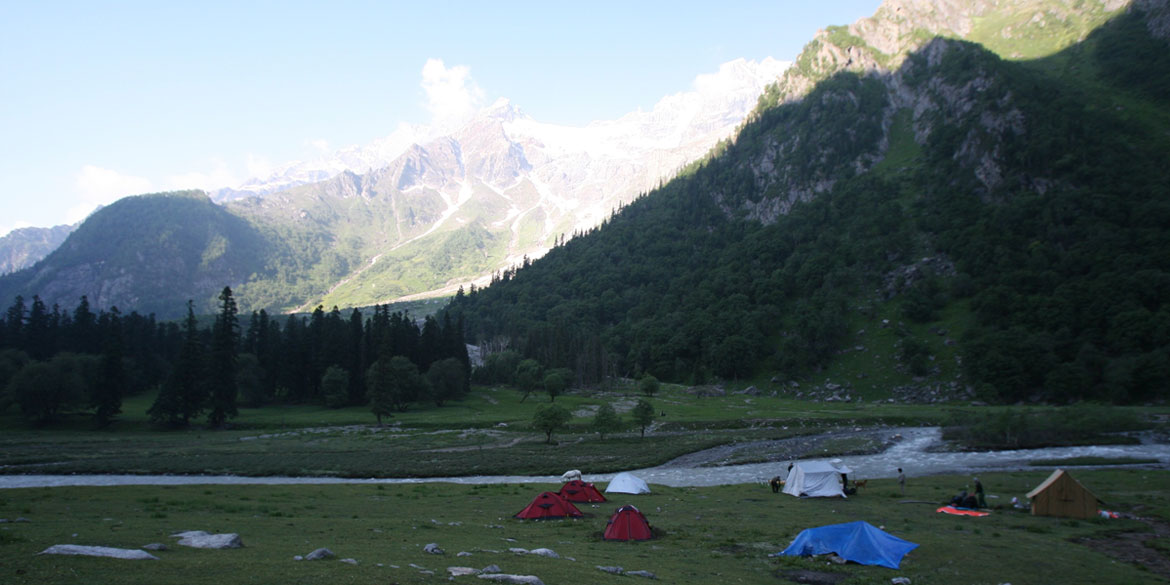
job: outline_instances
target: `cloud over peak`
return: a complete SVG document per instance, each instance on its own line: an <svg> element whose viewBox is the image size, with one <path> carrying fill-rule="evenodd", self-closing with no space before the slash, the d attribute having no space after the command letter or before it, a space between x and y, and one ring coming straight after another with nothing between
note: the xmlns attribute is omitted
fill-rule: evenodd
<svg viewBox="0 0 1170 585"><path fill-rule="evenodd" d="M471 77L469 67L461 65L447 67L441 59L432 58L427 60L422 69L422 80L421 85L426 97L425 106L432 116L432 125L441 128L452 128L472 117L481 108L484 98L484 92Z"/></svg>

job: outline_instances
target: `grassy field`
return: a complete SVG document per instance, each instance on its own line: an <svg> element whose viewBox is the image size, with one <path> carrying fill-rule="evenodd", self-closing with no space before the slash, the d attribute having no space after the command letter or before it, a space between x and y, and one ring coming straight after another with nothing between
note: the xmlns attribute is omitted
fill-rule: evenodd
<svg viewBox="0 0 1170 585"><path fill-rule="evenodd" d="M0 489L0 565L0 583L429 583L447 579L446 567L499 565L504 572L537 575L546 583L627 583L638 579L601 572L598 565L650 571L668 583L784 583L794 570L841 575L845 584L883 583L902 575L917 583L1164 583L1170 572L1170 471L1115 469L1073 472L1114 510L1148 519L1070 520L1033 517L1006 506L985 519L936 515L935 504L946 501L970 479L964 476L911 477L903 497L892 480L874 479L853 499L799 500L753 484L703 488L654 487L654 493L585 508L587 519L527 523L510 518L540 492L559 486L534 484L458 485L446 483L276 486L205 486ZM568 464L593 474L652 466L694 450L730 443L868 427L939 424L974 413L1010 412L1010 407L802 402L780 396L735 394L702 398L668 385L652 401L660 415L644 439L637 428L602 439L587 429L596 406L608 402L625 411L640 397L627 388L564 395L556 400L576 415L551 445L529 424L533 411L549 399L538 394L521 403L518 391L480 387L468 398L440 408L411 408L378 428L365 408L272 407L243 410L228 430L162 431L149 426L144 413L153 396L130 398L118 423L98 431L80 416L46 428L31 427L11 410L0 416L0 473L166 473L375 477L427 477L474 474L560 474ZM784 548L804 528L861 519L921 545L897 570L767 556ZM599 539L609 513L625 502L641 507L661 534L656 541L610 544ZM69 544L137 548L155 541L170 545L157 562L37 555L52 544ZM1048 475L1041 471L981 474L994 506L1023 495ZM189 530L240 533L246 548L215 552L175 546L170 534ZM817 446L841 454L870 452L881 446L848 434ZM357 562L297 562L292 559L321 547ZM1166 407L1128 409L1165 433ZM551 548L565 558L555 559L507 552L513 548ZM427 554L421 549L432 541L448 551L444 557ZM1058 416L1081 411L1044 407L1037 410ZM757 461L756 454L737 454L735 462ZM1133 462L1091 461L1095 465Z"/></svg>
<svg viewBox="0 0 1170 585"><path fill-rule="evenodd" d="M587 428L598 405L607 402L627 411L640 397L627 390L563 395L556 402L577 415L565 429L553 434L554 445L546 444L544 435L529 424L535 409L548 403L548 396L534 395L521 403L521 393L505 388L478 388L469 398L441 407L415 407L388 420L388 425L379 428L367 408L326 409L306 406L276 406L243 410L228 430L209 430L197 425L190 430L168 431L151 428L144 414L154 397L141 395L125 402L120 420L108 429L94 430L87 418L72 419L46 428L32 427L13 410L0 414L0 464L2 473L147 473L281 475L336 475L350 477L429 477L476 474L561 474L570 459L573 466L597 473L656 465L683 454L731 442L782 438L834 428L886 424L900 425L937 424L946 411L921 405L851 404L824 405L767 396L732 395L698 399L677 387L669 387L651 400L661 415L644 438L636 427L601 439Z"/></svg>
<svg viewBox="0 0 1170 585"><path fill-rule="evenodd" d="M548 403L548 396L534 395L522 402L520 393L507 388L478 388L468 398L440 407L414 407L391 418L386 426L378 427L368 409L358 407L332 410L309 406L275 406L243 410L227 430L209 430L197 424L188 430L168 431L151 427L144 414L154 397L141 395L126 401L120 420L108 428L95 431L87 418L69 419L49 427L33 427L12 409L0 415L0 473L68 473L211 474L370 477L432 477L485 474L560 475L567 467L602 473L655 466L682 455L723 444L784 438L859 427L938 425L1008 411L1012 408L899 404L881 402L817 403L764 394L753 396L729 392L724 396L699 398L676 386L667 386L651 400L660 415L644 438L634 426L602 439L588 428L598 404L611 403L622 413L642 397L628 389L563 395L555 402L576 414L567 427L553 434L554 444L546 444L544 434L530 426L535 409ZM856 454L881 449L880 443L848 437L820 446L817 456ZM1164 428L1169 408L1117 409L1151 420L1160 416ZM741 452L731 463L764 462L768 456ZM1067 410L1039 407L1031 411L1083 413L1084 408Z"/></svg>
<svg viewBox="0 0 1170 585"><path fill-rule="evenodd" d="M1087 583L1102 584L1166 583L1165 574L1101 553L1092 541L1114 541L1122 531L1149 531L1147 524L1135 519L1072 520L1032 516L1008 507L981 519L936 514L934 502L944 501L968 478L952 476L910 478L905 496L899 495L894 480L872 480L860 495L847 499L797 499L754 484L694 489L652 486L652 495L618 497L595 507L583 505L584 520L522 521L511 518L541 491L559 486L534 484L481 485L425 484L315 486L197 486L0 489L0 518L25 518L27 522L0 524L0 583L141 583L433 583L446 580L448 566L481 568L494 564L508 573L538 576L546 584L639 582L638 578L604 573L597 566L650 571L665 583L782 583L791 570L841 574L844 585L886 583L900 575L919 583ZM862 519L921 546L905 558L900 569L826 563L824 559L779 558L767 556L786 547L801 529ZM1170 509L1164 486L1170 485L1170 472L1115 470L1077 472L1077 478L1119 511L1166 519ZM600 536L613 509L629 502L644 510L660 537L637 543L604 542ZM156 542L168 545L155 562L36 554L53 544L74 544L135 548ZM1004 503L1037 485L1047 472L987 474L983 479L993 502ZM171 534L191 530L240 534L244 549L202 550L176 546ZM330 561L294 561L322 546L338 555ZM559 559L509 552L509 548L543 548L557 551ZM422 551L427 543L436 543L447 552L442 557ZM472 576L454 580L477 583Z"/></svg>

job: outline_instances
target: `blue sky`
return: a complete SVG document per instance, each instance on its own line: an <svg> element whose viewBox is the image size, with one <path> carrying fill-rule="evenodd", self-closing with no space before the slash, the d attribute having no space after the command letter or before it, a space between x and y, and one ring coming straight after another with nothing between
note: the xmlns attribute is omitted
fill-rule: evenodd
<svg viewBox="0 0 1170 585"><path fill-rule="evenodd" d="M0 235L18 226L48 226L80 220L97 205L125 195L172 189L230 186L276 165L386 136L401 124L428 124L471 102L486 105L503 96L540 122L580 125L652 107L661 97L690 89L694 78L736 58L792 60L818 29L873 15L880 0L665 2L402 2L53 2L6 2L0 23Z"/></svg>

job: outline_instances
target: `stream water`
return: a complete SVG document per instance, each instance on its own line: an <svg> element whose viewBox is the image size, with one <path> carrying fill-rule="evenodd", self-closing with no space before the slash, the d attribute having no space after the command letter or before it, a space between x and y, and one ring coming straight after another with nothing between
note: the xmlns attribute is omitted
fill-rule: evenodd
<svg viewBox="0 0 1170 585"><path fill-rule="evenodd" d="M938 450L943 446L940 428L898 428L881 432L902 437L881 453L839 457L840 461L852 469L852 479L896 478L898 468L902 467L908 477L942 474L1047 469L1052 467L1028 465L1033 461L1079 457L1128 458L1157 460L1138 466L1146 468L1170 469L1170 445L1159 443L1128 445L1061 447L1005 451L959 452ZM443 482L466 484L511 483L560 483L560 476L484 476L413 478L264 477L147 475L0 475L0 488L76 486L253 484L355 484ZM686 456L656 467L630 471L648 483L679 487L758 483L784 473L788 462L720 465L720 461L740 450L762 457L784 452L785 440L720 447ZM616 474L593 474L584 469L584 480L592 482L607 482ZM816 460L812 456L801 460Z"/></svg>

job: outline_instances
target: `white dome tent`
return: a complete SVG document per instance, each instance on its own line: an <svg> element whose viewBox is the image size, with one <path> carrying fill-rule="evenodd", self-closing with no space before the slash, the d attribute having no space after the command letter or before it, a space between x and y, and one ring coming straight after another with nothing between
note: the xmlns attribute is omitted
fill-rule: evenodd
<svg viewBox="0 0 1170 585"><path fill-rule="evenodd" d="M605 489L605 493L645 494L650 493L650 489L645 481L627 472L622 472L613 478Z"/></svg>

